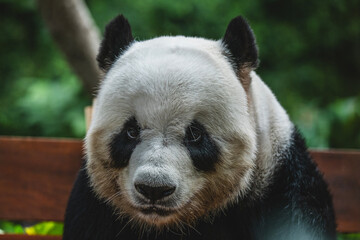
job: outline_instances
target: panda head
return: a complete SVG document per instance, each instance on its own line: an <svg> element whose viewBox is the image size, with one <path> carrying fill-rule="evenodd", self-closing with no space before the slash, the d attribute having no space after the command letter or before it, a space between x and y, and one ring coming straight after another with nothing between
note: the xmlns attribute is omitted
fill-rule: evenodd
<svg viewBox="0 0 360 240"><path fill-rule="evenodd" d="M230 22L223 39L216 41L199 38L178 36L174 37L162 37L140 42L134 41L128 21L122 16L118 16L107 27L97 60L105 75L96 101L93 119L86 138L87 169L92 187L99 198L111 204L120 216L127 216L136 224L146 224L160 229L165 226L191 224L197 220L214 214L246 194L250 186L255 165L256 145L256 133L254 123L249 110L247 90L249 86L250 73L257 65L257 49L251 29L242 17L237 17Z"/></svg>

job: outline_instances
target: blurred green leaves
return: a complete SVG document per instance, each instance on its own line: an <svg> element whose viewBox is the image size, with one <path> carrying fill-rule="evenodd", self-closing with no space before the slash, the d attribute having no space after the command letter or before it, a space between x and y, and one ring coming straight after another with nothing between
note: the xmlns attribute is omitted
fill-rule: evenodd
<svg viewBox="0 0 360 240"><path fill-rule="evenodd" d="M31 235L62 235L63 231L63 225L62 223L52 222L42 222L29 227L26 227L25 230L26 234Z"/></svg>
<svg viewBox="0 0 360 240"><path fill-rule="evenodd" d="M19 224L17 224L12 222L6 221L0 221L0 234L7 233L14 233L23 234L24 232L23 227Z"/></svg>
<svg viewBox="0 0 360 240"><path fill-rule="evenodd" d="M338 240L359 240L360 238L360 233L353 233L351 234L338 234L337 239Z"/></svg>
<svg viewBox="0 0 360 240"><path fill-rule="evenodd" d="M41 222L27 227L23 227L23 226L17 223L6 221L0 221L0 234L5 233L27 234L28 235L62 235L63 231L63 223L51 222Z"/></svg>
<svg viewBox="0 0 360 240"><path fill-rule="evenodd" d="M297 125L302 131L307 138L307 143L311 146L315 146L321 148L333 147L352 148L359 148L360 144L360 107L360 97L354 97L352 98L338 99L332 103L322 108L317 107L316 104L304 104L299 103L298 105L301 110L294 109L292 113L290 114Z"/></svg>
<svg viewBox="0 0 360 240"><path fill-rule="evenodd" d="M46 136L79 137L83 137L85 133L85 126L83 110L86 105L86 101L81 96L81 86L78 80L72 74L66 77L56 80L27 77L20 78L14 84L14 89L18 90L9 95L7 99L3 99L0 104L3 114L0 115L0 134L17 135Z"/></svg>
<svg viewBox="0 0 360 240"><path fill-rule="evenodd" d="M90 101L83 91L80 83L71 71L60 53L54 45L42 22L36 10L35 2L25 4L18 2L0 1L0 26L3 32L0 36L0 42L2 53L0 60L0 71L2 78L0 82L0 135L7 135L77 137L83 137L85 132L83 109Z"/></svg>
<svg viewBox="0 0 360 240"><path fill-rule="evenodd" d="M360 2L356 0L341 1L337 0L304 2L299 0L290 1L286 0L201 0L195 1L185 0L180 2L164 0L109 0L105 1L87 0L88 5L95 20L102 32L107 22L120 13L124 14L130 21L136 39L141 40L163 35L187 35L218 39L222 37L230 19L241 14L247 18L254 30L260 50L260 66L257 71L262 78L271 88L292 119L304 134L310 147L360 148L360 119L359 115L360 103L360 16L357 11L360 7ZM61 54L54 44L37 11L35 1L20 1L0 0L0 27L2 31L0 42L2 53L0 61L0 73L2 77L0 84L0 135L22 135L68 137L84 137L84 128L83 107L91 103L91 96L86 96L81 85L67 65Z"/></svg>

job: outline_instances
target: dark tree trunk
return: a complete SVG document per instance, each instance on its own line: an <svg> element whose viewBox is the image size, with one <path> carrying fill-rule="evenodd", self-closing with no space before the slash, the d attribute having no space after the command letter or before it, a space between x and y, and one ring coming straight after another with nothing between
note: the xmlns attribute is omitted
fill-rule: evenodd
<svg viewBox="0 0 360 240"><path fill-rule="evenodd" d="M49 30L53 38L64 54L70 66L81 81L89 94L93 94L99 81L101 72L96 61L96 57L100 43L100 33L92 18L90 13L85 3L81 0L38 0L38 7Z"/></svg>

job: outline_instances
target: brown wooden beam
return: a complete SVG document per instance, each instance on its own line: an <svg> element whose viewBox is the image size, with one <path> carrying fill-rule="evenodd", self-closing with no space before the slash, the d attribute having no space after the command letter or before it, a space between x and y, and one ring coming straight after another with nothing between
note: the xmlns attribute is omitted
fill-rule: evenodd
<svg viewBox="0 0 360 240"><path fill-rule="evenodd" d="M81 165L82 153L82 141L69 139L24 138L18 137L0 137L0 219L12 220L39 221L48 220L63 221L67 200L77 173ZM354 151L326 150L324 151L312 150L311 154L328 183L333 197L339 232L360 232L360 151Z"/></svg>
<svg viewBox="0 0 360 240"><path fill-rule="evenodd" d="M63 221L67 200L77 173L80 167L82 156L82 141L78 140L30 138L0 138L0 219L12 220L37 221L53 220L54 221Z"/></svg>
<svg viewBox="0 0 360 240"><path fill-rule="evenodd" d="M329 150L324 151L312 150L311 154L318 166L321 172L323 172L325 179L329 185L329 189L333 196L333 201L337 219L338 227L338 231L343 232L360 232L360 155L360 151Z"/></svg>
<svg viewBox="0 0 360 240"><path fill-rule="evenodd" d="M43 236L27 235L23 235L17 234L19 235L11 234L8 234L4 235L0 235L0 240L60 240L63 238L60 236Z"/></svg>

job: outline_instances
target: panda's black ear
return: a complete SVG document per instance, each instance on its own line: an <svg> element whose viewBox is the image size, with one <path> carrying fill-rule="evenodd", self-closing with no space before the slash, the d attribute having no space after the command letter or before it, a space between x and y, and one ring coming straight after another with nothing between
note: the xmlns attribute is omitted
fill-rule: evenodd
<svg viewBox="0 0 360 240"><path fill-rule="evenodd" d="M252 30L246 20L241 16L239 16L233 19L232 19L228 26L222 41L225 47L228 51L228 53L225 53L230 60L234 68L237 73L244 72L247 68L248 72L254 69L258 66L258 52L254 35Z"/></svg>
<svg viewBox="0 0 360 240"><path fill-rule="evenodd" d="M130 25L127 19L122 15L120 15L115 18L106 26L105 31L104 38L101 44L99 52L97 56L97 60L100 68L104 71L108 71L111 66L114 62L122 53L134 40L132 34Z"/></svg>

